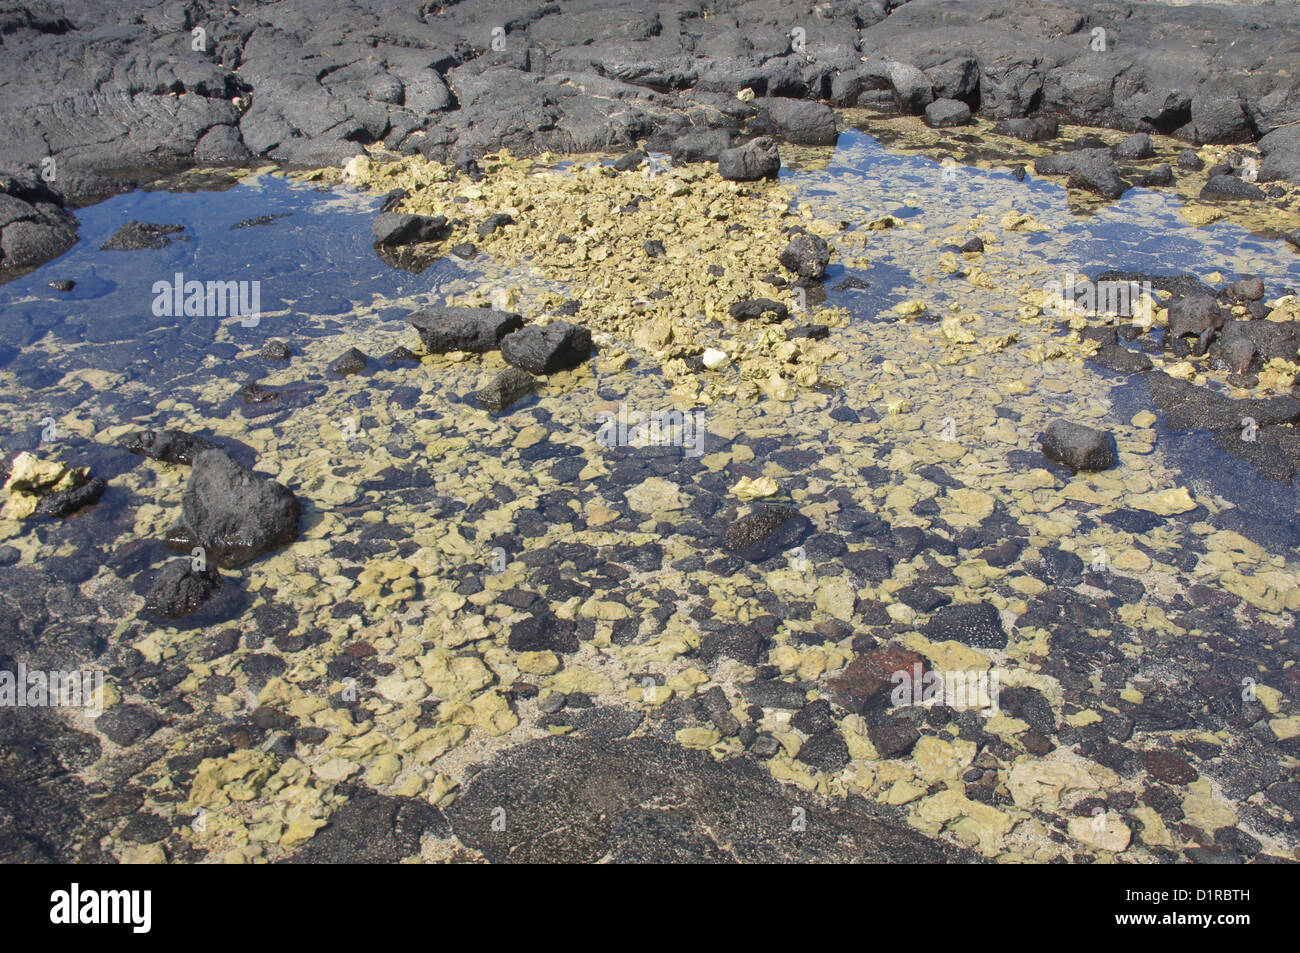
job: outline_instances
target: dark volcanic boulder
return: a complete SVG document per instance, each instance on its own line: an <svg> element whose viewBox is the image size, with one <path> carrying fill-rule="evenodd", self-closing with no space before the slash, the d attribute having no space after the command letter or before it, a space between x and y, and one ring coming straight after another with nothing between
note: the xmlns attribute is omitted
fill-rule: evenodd
<svg viewBox="0 0 1300 953"><path fill-rule="evenodd" d="M172 429L142 431L129 434L120 441L119 446L129 452L164 462L191 465L201 451L219 449L217 445L206 439L184 431Z"/></svg>
<svg viewBox="0 0 1300 953"><path fill-rule="evenodd" d="M1109 150L1104 148L1090 148L1053 154L1035 159L1034 170L1041 175L1065 175L1069 177L1067 183L1068 187L1086 190L1109 199L1119 198L1128 186L1120 176Z"/></svg>
<svg viewBox="0 0 1300 953"><path fill-rule="evenodd" d="M1034 171L1041 175L1068 175L1082 165L1088 164L1101 165L1114 165L1109 150L1102 148L1088 148L1054 153L1034 159Z"/></svg>
<svg viewBox="0 0 1300 953"><path fill-rule="evenodd" d="M724 150L718 157L718 171L722 178L734 181L753 181L765 178L773 178L778 175L781 163L777 144L770 137L760 137L737 148Z"/></svg>
<svg viewBox="0 0 1300 953"><path fill-rule="evenodd" d="M524 326L521 315L480 308L444 307L426 309L408 317L406 322L416 329L425 348L431 353L444 353L455 351L482 353L498 349L504 336Z"/></svg>
<svg viewBox="0 0 1300 953"><path fill-rule="evenodd" d="M1167 341L1187 336L1198 336L1199 342L1193 353L1204 353L1214 332L1223 326L1223 313L1221 307L1213 297L1202 295L1176 297L1171 300L1168 309L1169 324L1166 337Z"/></svg>
<svg viewBox="0 0 1300 953"><path fill-rule="evenodd" d="M936 128L945 128L969 124L971 120L971 109L966 103L951 99L940 99L933 102L925 108L924 120L927 125Z"/></svg>
<svg viewBox="0 0 1300 953"><path fill-rule="evenodd" d="M1115 462L1113 438L1108 433L1080 424L1063 420L1055 420L1049 426L1041 438L1043 453L1051 460L1076 470L1102 470L1113 466Z"/></svg>
<svg viewBox="0 0 1300 953"><path fill-rule="evenodd" d="M820 279L825 275L830 256L828 243L818 236L806 233L795 236L780 256L779 261L786 268L804 278Z"/></svg>
<svg viewBox="0 0 1300 953"><path fill-rule="evenodd" d="M1175 180L1171 166L1167 163L1162 163L1141 177L1139 184L1144 187L1161 187L1173 184Z"/></svg>
<svg viewBox="0 0 1300 953"><path fill-rule="evenodd" d="M169 560L159 574L146 596L145 611L171 618L187 615L195 611L221 587L220 575L211 567L195 570L189 557Z"/></svg>
<svg viewBox="0 0 1300 953"><path fill-rule="evenodd" d="M224 568L235 568L276 547L290 543L297 538L301 506L295 495L280 483L255 475L220 450L205 450L195 457L189 481L183 493L181 523L171 534L169 545L186 552L194 546L203 547L208 561Z"/></svg>
<svg viewBox="0 0 1300 953"><path fill-rule="evenodd" d="M1128 187L1126 182L1122 179L1117 168L1113 162L1094 160L1078 164L1070 173L1067 182L1068 187L1086 190L1107 199L1118 199Z"/></svg>
<svg viewBox="0 0 1300 953"><path fill-rule="evenodd" d="M888 66L888 79L898 106L903 112L914 115L921 113L933 101L933 90L929 78L918 68L910 64L895 62Z"/></svg>
<svg viewBox="0 0 1300 953"><path fill-rule="evenodd" d="M953 604L940 608L922 630L926 637L935 642L953 640L978 648L1005 648L1008 638L996 608L987 602Z"/></svg>
<svg viewBox="0 0 1300 953"><path fill-rule="evenodd" d="M761 509L732 523L725 531L723 542L725 549L748 561L759 562L796 545L807 535L811 528L810 521L791 506L768 504Z"/></svg>
<svg viewBox="0 0 1300 953"><path fill-rule="evenodd" d="M63 206L64 198L36 175L23 173L12 175L0 173L0 268L20 268L39 264L64 253L77 242L77 221Z"/></svg>
<svg viewBox="0 0 1300 953"><path fill-rule="evenodd" d="M486 386L471 395L476 402L485 409L495 413L504 410L533 391L535 383L531 374L514 367L510 367L502 371Z"/></svg>
<svg viewBox="0 0 1300 953"><path fill-rule="evenodd" d="M372 224L372 233L376 242L383 245L396 246L436 241L445 234L447 219L443 216L431 216L391 212L384 212Z"/></svg>
<svg viewBox="0 0 1300 953"><path fill-rule="evenodd" d="M708 161L719 161L724 153L729 150L735 137L735 131L731 129L713 129L683 135L673 140L669 152L671 158L674 162L687 164Z"/></svg>
<svg viewBox="0 0 1300 953"><path fill-rule="evenodd" d="M592 349L592 338L589 330L582 326L560 321L545 326L529 325L505 337L501 343L502 356L507 362L532 374L548 374L576 366L589 357Z"/></svg>
<svg viewBox="0 0 1300 953"><path fill-rule="evenodd" d="M995 124L993 133L1032 142L1054 139L1058 136L1059 128L1056 120L1038 117L1031 118L1017 118L1003 120Z"/></svg>
<svg viewBox="0 0 1300 953"><path fill-rule="evenodd" d="M1295 183L1300 183L1300 125L1291 125L1279 128L1260 139L1257 145L1264 157L1259 167L1258 180L1262 182L1285 180Z"/></svg>
<svg viewBox="0 0 1300 953"><path fill-rule="evenodd" d="M1116 157L1129 160L1139 160L1154 157L1154 149L1150 136L1145 133L1136 133L1113 147L1112 152Z"/></svg>
<svg viewBox="0 0 1300 953"><path fill-rule="evenodd" d="M838 134L833 110L824 104L811 101L785 98L770 98L759 104L760 114L751 124L751 128L760 131L768 131L765 127L769 125L778 133L791 143L806 145L835 145Z"/></svg>
<svg viewBox="0 0 1300 953"><path fill-rule="evenodd" d="M514 220L511 215L503 213L494 213L476 228L476 233L480 239L486 239L496 231L504 226L514 224Z"/></svg>
<svg viewBox="0 0 1300 953"><path fill-rule="evenodd" d="M1265 198L1265 193L1257 186L1230 174L1218 174L1210 177L1206 184L1202 189L1199 197L1203 199L1248 200L1261 200Z"/></svg>
<svg viewBox="0 0 1300 953"><path fill-rule="evenodd" d="M730 308L730 315L733 319L742 321L761 318L767 314L771 314L774 320L785 320L788 316L788 307L780 302L764 298L760 298L734 302Z"/></svg>

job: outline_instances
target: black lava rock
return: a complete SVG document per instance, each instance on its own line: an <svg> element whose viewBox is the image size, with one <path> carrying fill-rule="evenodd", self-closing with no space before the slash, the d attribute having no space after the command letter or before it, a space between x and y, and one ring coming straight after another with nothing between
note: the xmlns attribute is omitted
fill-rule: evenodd
<svg viewBox="0 0 1300 953"><path fill-rule="evenodd" d="M921 631L933 642L952 640L978 648L1004 648L1008 640L997 609L987 602L953 604L940 608Z"/></svg>
<svg viewBox="0 0 1300 953"><path fill-rule="evenodd" d="M589 330L582 326L560 321L545 326L529 325L505 337L501 343L502 357L509 363L533 374L549 374L576 366L589 357L592 349L592 338Z"/></svg>
<svg viewBox="0 0 1300 953"><path fill-rule="evenodd" d="M1051 460L1075 470L1104 470L1115 464L1114 440L1109 433L1065 420L1056 420L1051 423L1041 438L1043 453Z"/></svg>
<svg viewBox="0 0 1300 953"><path fill-rule="evenodd" d="M523 326L522 318L516 314L480 308L448 307L426 309L408 317L406 322L415 328L425 348L431 353L445 353L455 351L482 353L498 349L504 337Z"/></svg>

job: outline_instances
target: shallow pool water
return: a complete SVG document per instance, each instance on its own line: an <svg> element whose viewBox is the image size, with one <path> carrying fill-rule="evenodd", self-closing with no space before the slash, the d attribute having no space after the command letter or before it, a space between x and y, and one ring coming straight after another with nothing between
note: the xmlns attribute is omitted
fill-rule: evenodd
<svg viewBox="0 0 1300 953"><path fill-rule="evenodd" d="M300 846L340 803L344 779L445 804L472 765L526 739L582 728L540 702L556 691L645 714L645 726L723 759L752 756L689 701L720 685L739 719L782 742L766 760L775 778L831 796L866 795L895 808L913 824L995 855L1051 859L1044 817L1069 815L1069 799L1022 803L1009 767L1073 745L1095 753L1094 724L1127 718L1131 755L1215 735L1221 754L1186 748L1212 786L1187 795L1190 811L1232 810L1271 851L1296 849L1284 819L1224 786L1258 744L1249 723L1285 742L1295 717L1285 696L1298 609L1294 487L1270 483L1198 435L1167 431L1140 387L1089 364L1066 328L1031 305L1046 282L1110 271L1263 276L1271 299L1300 284L1300 256L1227 220L1191 227L1176 196L1138 188L1118 202L1082 210L1058 183L887 149L863 131L848 131L833 152L784 173L783 182L816 217L842 223L826 283L826 307L848 310L829 340L842 354L792 400L716 401L701 408L703 447L601 445L601 414L673 408L669 385L646 355L623 367L602 357L545 381L535 396L494 417L466 399L504 366L499 355L446 355L390 364L383 355L417 341L404 316L450 295L512 287L526 316L545 293L570 291L552 277L447 257L414 274L385 264L370 243L379 197L265 172L218 191L131 193L79 211L81 241L63 257L0 288L0 405L11 424L4 448L54 456L110 479L101 504L68 520L0 524L0 541L20 554L2 573L29 590L17 621L36 656L44 633L74 621L103 635L117 698L179 701L159 755L206 743L261 703L332 733L275 761L263 748L239 744L146 796L186 843L214 858L273 859ZM799 758L810 733L790 724L790 710L746 703L743 685L775 677L817 697L834 697L829 679L851 659L888 644L908 646L937 668L999 670L1006 685L1040 694L1060 726L1054 743L1028 715L988 721L982 735L996 752L996 824L966 802L946 818L927 808L927 786L963 776L907 753L891 759L863 713L836 718L850 760ZM149 426L200 431L297 493L304 506L301 540L226 576L226 596L213 612L172 624L137 616L142 594L169 555L161 541L179 505L187 470L130 457L114 445L124 432ZM753 506L736 487L767 478L775 487L759 500L794 504L811 522L807 539L757 565L722 547L725 529ZM233 318L155 316L153 285L179 273L188 279L260 282L261 314L254 326ZM1072 475L1041 456L1038 435L1059 416L1113 432L1120 464L1106 473ZM945 603L989 603L1009 636L1006 646L965 647L935 626ZM1249 722L1188 691L1211 677L1234 692L1239 671L1254 673L1272 706ZM98 247L129 219L186 227L165 249L115 252ZM1140 789L1140 770L1107 748L1082 770L1092 788L1119 795ZM164 689L135 679L120 647L179 676ZM366 372L343 379L328 365L350 346L370 356ZM932 717L916 730L966 757L956 729ZM214 632L236 630L240 647L215 658L205 648ZM275 337L294 352L287 366L257 356ZM1261 786L1281 777L1282 751L1266 751ZM946 246L982 235L985 254L956 256ZM248 402L239 388L253 380L278 396ZM85 777L111 777L111 751ZM201 807L211 820L200 832L184 821ZM117 855L140 860L149 849L122 843ZM1186 488L1188 506L1164 497ZM1175 729L1158 723L1172 704Z"/></svg>

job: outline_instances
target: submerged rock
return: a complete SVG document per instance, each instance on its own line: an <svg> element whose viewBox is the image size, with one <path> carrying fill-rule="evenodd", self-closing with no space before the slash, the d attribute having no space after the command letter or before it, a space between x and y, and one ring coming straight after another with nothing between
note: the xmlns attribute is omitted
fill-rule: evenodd
<svg viewBox="0 0 1300 953"><path fill-rule="evenodd" d="M1153 366L1151 360L1144 354L1129 350L1116 342L1112 342L1102 346L1093 359L1099 365L1116 373L1130 374L1143 372L1148 370Z"/></svg>
<svg viewBox="0 0 1300 953"><path fill-rule="evenodd" d="M431 216L391 212L384 212L372 224L372 234L377 243L387 246L398 246L436 241L444 235L448 222L445 216Z"/></svg>
<svg viewBox="0 0 1300 953"><path fill-rule="evenodd" d="M997 609L987 602L953 604L940 608L921 631L933 642L956 641L977 648L1005 649L1008 639Z"/></svg>
<svg viewBox="0 0 1300 953"><path fill-rule="evenodd" d="M290 359L291 355L291 351L286 343L278 339L272 339L265 344L259 353L261 357L267 360L282 361L286 361Z"/></svg>
<svg viewBox="0 0 1300 953"><path fill-rule="evenodd" d="M1115 462L1113 439L1109 433L1069 421L1055 420L1049 426L1041 438L1043 453L1051 460L1075 470L1102 470L1113 466Z"/></svg>
<svg viewBox="0 0 1300 953"><path fill-rule="evenodd" d="M836 700L845 708L859 713L872 705L886 706L893 687L900 685L894 674L902 671L909 683L918 671L922 673L929 667L922 656L912 651L898 647L888 646L868 651L856 658L838 675L828 681Z"/></svg>
<svg viewBox="0 0 1300 953"><path fill-rule="evenodd" d="M187 615L195 611L221 587L220 575L210 567L195 571L190 558L171 559L161 570L147 594L144 609L149 612L171 618Z"/></svg>
<svg viewBox="0 0 1300 953"><path fill-rule="evenodd" d="M818 279L824 277L829 260L829 247L826 241L818 236L805 233L795 236L780 256L779 261L786 268L797 273L800 277Z"/></svg>
<svg viewBox="0 0 1300 953"><path fill-rule="evenodd" d="M128 250L161 249L171 244L173 240L168 236L184 232L184 226L146 223L133 220L120 227L116 233L100 246L100 250Z"/></svg>
<svg viewBox="0 0 1300 953"><path fill-rule="evenodd" d="M753 181L765 178L773 178L778 175L781 163L779 151L775 141L768 137L760 137L739 147L723 150L718 156L718 169L720 177L733 181Z"/></svg>
<svg viewBox="0 0 1300 953"><path fill-rule="evenodd" d="M196 456L203 451L219 449L218 445L206 439L184 431L173 429L139 431L125 436L118 445L129 452L163 462L192 465Z"/></svg>
<svg viewBox="0 0 1300 953"><path fill-rule="evenodd" d="M524 326L521 315L482 308L454 307L425 309L408 317L406 322L415 328L425 348L431 353L444 353L455 351L482 353L498 349L504 336Z"/></svg>
<svg viewBox="0 0 1300 953"><path fill-rule="evenodd" d="M82 483L51 493L40 500L35 509L36 515L56 517L64 517L80 509L98 502L107 487L106 480L96 477Z"/></svg>
<svg viewBox="0 0 1300 953"><path fill-rule="evenodd" d="M530 374L513 366L502 371L486 386L470 395L485 409L494 413L503 411L533 391L536 382Z"/></svg>
<svg viewBox="0 0 1300 953"><path fill-rule="evenodd" d="M194 546L202 547L209 561L223 568L235 568L274 548L294 541L297 537L301 506L295 495L280 483L253 474L221 450L204 450L195 457L189 480L183 494L181 522L169 534L169 546L187 552Z"/></svg>
<svg viewBox="0 0 1300 953"><path fill-rule="evenodd" d="M502 357L509 363L532 374L548 374L576 366L589 357L592 349L592 336L587 328L566 322L555 322L546 326L528 325L501 340Z"/></svg>
<svg viewBox="0 0 1300 953"><path fill-rule="evenodd" d="M796 545L811 531L811 522L793 507L779 504L768 504L758 511L742 518L728 526L724 534L723 544L725 549L750 562L760 562Z"/></svg>
<svg viewBox="0 0 1300 953"><path fill-rule="evenodd" d="M368 363L368 356L356 348L349 348L331 364L331 371L343 376L355 375L365 369Z"/></svg>

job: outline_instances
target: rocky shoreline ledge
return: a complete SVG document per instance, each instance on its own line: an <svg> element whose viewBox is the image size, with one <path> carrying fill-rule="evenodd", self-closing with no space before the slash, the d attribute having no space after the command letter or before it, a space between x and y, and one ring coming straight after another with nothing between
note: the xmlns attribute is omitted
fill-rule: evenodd
<svg viewBox="0 0 1300 953"><path fill-rule="evenodd" d="M519 154L629 150L648 138L687 158L716 157L748 123L780 130L794 141L833 142L833 121L811 104L892 106L945 125L967 112L991 120L1055 119L1129 131L1170 134L1191 143L1260 143L1257 182L1300 181L1300 78L1285 67L1299 56L1300 9L1295 6L1181 6L1136 2L951 2L803 3L780 0L647 4L584 0L559 6L541 2L391 4L312 0L246 5L237 13L212 0L134 4L122 9L72 1L35 3L6 12L0 20L0 120L9 134L0 146L0 269L25 269L62 253L76 238L71 209L119 192L166 169L262 161L339 166L371 146L458 164L505 148ZM759 102L737 101L740 91L752 90Z"/></svg>

